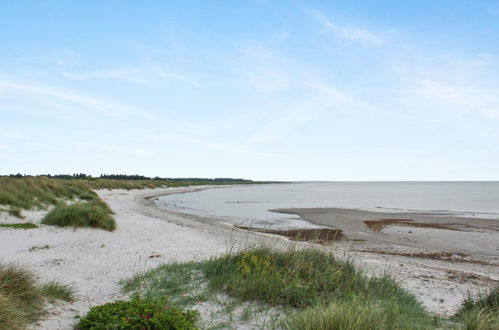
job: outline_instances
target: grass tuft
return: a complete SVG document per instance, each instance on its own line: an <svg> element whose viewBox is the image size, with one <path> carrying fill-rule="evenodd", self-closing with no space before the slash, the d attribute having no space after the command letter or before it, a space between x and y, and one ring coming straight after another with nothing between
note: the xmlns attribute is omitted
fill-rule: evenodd
<svg viewBox="0 0 499 330"><path fill-rule="evenodd" d="M321 305L306 309L298 314L289 321L285 322L284 328L289 329L312 330L356 330L361 329L366 330L389 329L386 327L387 319L385 315L386 311L377 304L371 304L356 300L345 302L337 302L327 306Z"/></svg>
<svg viewBox="0 0 499 330"><path fill-rule="evenodd" d="M34 275L30 272L22 268L12 264L0 264L0 292L2 296L20 312L24 315L20 320L20 327L27 322L36 320L42 309L42 298L37 288Z"/></svg>
<svg viewBox="0 0 499 330"><path fill-rule="evenodd" d="M46 283L45 283L40 287L40 291L43 296L48 300L52 302L57 300L69 302L74 302L75 293L73 287L67 285L61 284L55 281L51 281Z"/></svg>
<svg viewBox="0 0 499 330"><path fill-rule="evenodd" d="M81 227L87 227L100 228L109 231L115 230L116 226L116 222L112 216L112 212L105 202L99 199L98 199L83 203L77 203L69 205L59 204L50 212L45 216L41 223L42 224L76 228Z"/></svg>
<svg viewBox="0 0 499 330"><path fill-rule="evenodd" d="M478 292L475 296L468 294L468 296L465 300L454 317L461 322L463 326L463 329L476 330L486 330L499 329L499 285L491 290Z"/></svg>
<svg viewBox="0 0 499 330"><path fill-rule="evenodd" d="M14 224L9 223L7 224L0 224L0 228L4 228L19 229L34 229L39 227L35 224L31 223L12 223Z"/></svg>
<svg viewBox="0 0 499 330"><path fill-rule="evenodd" d="M25 314L2 293L0 291L0 329L23 330L29 322Z"/></svg>
<svg viewBox="0 0 499 330"><path fill-rule="evenodd" d="M50 282L40 287L37 285L34 274L24 268L11 264L4 264L0 263L0 329L25 329L30 323L34 323L43 313L43 307L45 300L53 301L58 300L66 300L73 297L72 289L67 286L61 285L54 282Z"/></svg>

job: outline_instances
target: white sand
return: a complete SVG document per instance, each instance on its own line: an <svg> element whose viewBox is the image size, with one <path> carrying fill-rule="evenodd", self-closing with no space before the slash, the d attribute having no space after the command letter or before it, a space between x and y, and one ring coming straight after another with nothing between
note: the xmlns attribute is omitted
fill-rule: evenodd
<svg viewBox="0 0 499 330"><path fill-rule="evenodd" d="M201 259L224 252L234 242L248 242L264 240L282 243L284 239L237 230L191 217L161 210L144 197L166 193L190 191L200 188L184 188L145 190L103 190L98 192L116 214L117 230L111 233L102 230L88 229L73 230L46 226L30 230L17 230L0 228L0 262L13 262L23 264L37 274L41 281L54 280L73 285L78 294L76 303L51 306L49 315L37 325L37 329L71 329L77 315L84 315L89 308L121 297L119 281L135 274L163 263ZM476 264L455 263L426 259L358 252L350 252L358 247L356 242L335 243L332 248L338 255L351 257L359 264L374 273L388 271L394 275L404 287L416 294L429 310L442 314L453 313L467 291L494 285L499 281L499 267ZM39 212L29 216L41 220L44 212ZM11 222L11 218L4 215L0 222ZM49 249L31 249L50 245ZM160 257L149 258L157 253Z"/></svg>

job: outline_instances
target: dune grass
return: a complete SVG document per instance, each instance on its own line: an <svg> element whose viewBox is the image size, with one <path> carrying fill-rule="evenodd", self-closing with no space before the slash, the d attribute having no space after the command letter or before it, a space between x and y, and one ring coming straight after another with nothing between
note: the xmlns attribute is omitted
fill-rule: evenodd
<svg viewBox="0 0 499 330"><path fill-rule="evenodd" d="M4 205L9 206L11 210L20 209L28 210L35 209L44 209L50 205L55 205L64 199L71 200L77 199L82 200L91 200L99 197L83 184L75 180L65 180L51 179L44 177L26 177L21 179L5 177L0 177L0 205Z"/></svg>
<svg viewBox="0 0 499 330"><path fill-rule="evenodd" d="M469 294L456 314L455 318L462 323L463 329L478 330L490 330L499 329L499 286L497 286L490 290L483 290L474 295Z"/></svg>
<svg viewBox="0 0 499 330"><path fill-rule="evenodd" d="M24 268L11 264L0 264L0 329L24 329L31 323L35 322L43 313L44 302L48 299L53 301L58 300L71 301L73 298L73 291L67 286L51 282L49 284L40 286L36 282L34 274ZM64 288L65 294L56 293L56 288Z"/></svg>
<svg viewBox="0 0 499 330"><path fill-rule="evenodd" d="M53 302L59 300L69 302L73 302L75 294L74 290L71 286L67 285L59 284L61 283L55 281L51 281L41 285L40 290L41 294L49 301Z"/></svg>
<svg viewBox="0 0 499 330"><path fill-rule="evenodd" d="M332 254L311 248L300 250L292 249L284 251L264 247L246 250L221 256L207 261L165 265L137 276L124 282L124 291L134 294L138 294L145 299L157 300L166 297L176 303L183 305L192 305L208 299L216 293L224 293L240 302L257 302L265 304L269 308L278 307L288 311L288 315L280 321L279 328L294 329L360 329L367 325L366 329L436 329L436 319L424 309L414 296L401 288L394 280L387 276L369 277L349 262L336 259ZM335 323L343 326L333 327Z"/></svg>
<svg viewBox="0 0 499 330"><path fill-rule="evenodd" d="M34 229L39 227L35 224L31 223L6 223L8 224L3 223L1 225L0 223L0 228L22 229Z"/></svg>
<svg viewBox="0 0 499 330"><path fill-rule="evenodd" d="M83 227L99 228L109 231L113 231L116 227L116 223L112 215L112 211L105 202L100 199L94 199L87 202L80 202L68 205L60 203L42 219L42 224L76 228Z"/></svg>

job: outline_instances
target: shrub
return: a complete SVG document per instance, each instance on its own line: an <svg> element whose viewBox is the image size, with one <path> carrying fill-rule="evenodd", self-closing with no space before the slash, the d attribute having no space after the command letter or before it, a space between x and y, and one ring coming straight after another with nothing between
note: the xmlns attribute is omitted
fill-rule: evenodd
<svg viewBox="0 0 499 330"><path fill-rule="evenodd" d="M106 203L99 199L95 199L88 202L80 203L76 203L71 205L59 204L50 212L45 216L41 223L43 224L67 227L67 226L76 228L81 227L87 227L100 228L105 230L112 231L116 228L116 223L112 216L112 212L109 208Z"/></svg>
<svg viewBox="0 0 499 330"><path fill-rule="evenodd" d="M94 307L89 311L85 317L80 320L75 329L87 330L85 329L117 329L124 330L128 329L175 330L192 330L196 329L195 324L198 314L196 311L184 311L175 307L163 305L134 298L130 301L117 301Z"/></svg>

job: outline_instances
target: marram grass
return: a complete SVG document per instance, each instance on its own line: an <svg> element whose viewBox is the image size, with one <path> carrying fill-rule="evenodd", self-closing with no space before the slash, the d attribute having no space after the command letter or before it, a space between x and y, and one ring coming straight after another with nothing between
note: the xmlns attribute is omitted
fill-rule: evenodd
<svg viewBox="0 0 499 330"><path fill-rule="evenodd" d="M370 277L349 262L337 259L332 254L316 249L301 249L279 250L264 247L251 249L223 255L206 261L164 265L139 275L123 283L125 291L152 300L167 299L187 307L191 307L209 297L224 293L240 302L256 302L288 311L277 328L287 329L437 329L436 319L424 309L414 296L403 289L389 276ZM200 288L206 287L204 293Z"/></svg>
<svg viewBox="0 0 499 330"><path fill-rule="evenodd" d="M99 199L95 199L88 202L70 204L72 205L59 204L42 219L42 224L76 228L85 227L99 228L109 231L113 231L116 227L116 223L112 215L112 212L105 202Z"/></svg>
<svg viewBox="0 0 499 330"><path fill-rule="evenodd" d="M69 301L73 301L73 291L70 287L53 282L41 286L36 282L34 274L24 268L11 264L0 263L0 329L18 330L25 329L30 324L35 322L43 314L44 304L46 300L53 301L58 300Z"/></svg>

